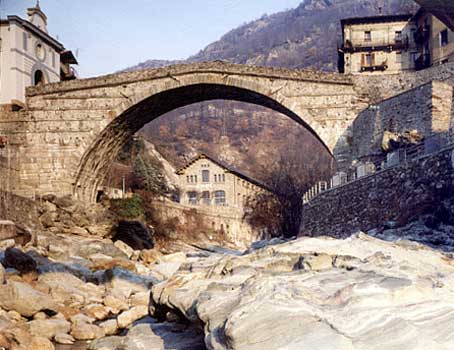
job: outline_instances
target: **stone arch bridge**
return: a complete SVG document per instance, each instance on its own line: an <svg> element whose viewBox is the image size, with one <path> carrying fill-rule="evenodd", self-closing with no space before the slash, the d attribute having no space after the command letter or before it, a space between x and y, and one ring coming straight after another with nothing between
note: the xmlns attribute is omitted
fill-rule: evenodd
<svg viewBox="0 0 454 350"><path fill-rule="evenodd" d="M212 62L170 66L163 68L114 74L102 77L78 80L28 88L25 110L0 115L0 134L8 138L8 161L3 150L2 169L8 167L9 191L26 197L51 193L58 195L73 194L84 200L94 200L98 186L103 180L113 159L124 143L145 124L171 110L197 102L216 99L236 100L264 106L284 114L312 132L338 160L342 160L343 153L347 148L346 131L364 104L360 100L349 77L338 74L238 65L221 62Z"/></svg>

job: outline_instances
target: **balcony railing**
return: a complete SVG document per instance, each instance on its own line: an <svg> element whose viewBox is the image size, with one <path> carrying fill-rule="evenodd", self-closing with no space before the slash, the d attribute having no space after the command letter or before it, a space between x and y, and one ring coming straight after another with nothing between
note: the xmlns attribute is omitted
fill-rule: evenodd
<svg viewBox="0 0 454 350"><path fill-rule="evenodd" d="M350 41L352 40L347 40L341 45L340 49L345 52L370 51L376 49L378 49L407 50L410 46L410 39L406 36L401 38L374 38L371 40L358 40Z"/></svg>
<svg viewBox="0 0 454 350"><path fill-rule="evenodd" d="M370 176L378 172L387 170L427 156L432 155L440 151L454 146L454 130L432 135L426 138L420 143L404 147L387 154L386 157L381 160L361 162L355 167L351 168L347 171L337 173L332 177L331 181L323 181L317 182L314 186L309 189L303 197L303 203L308 203L320 194L331 189L340 187L354 181L357 181L367 176Z"/></svg>
<svg viewBox="0 0 454 350"><path fill-rule="evenodd" d="M388 67L387 62L382 62L384 63L378 64L362 65L361 68L361 72L369 72L380 71L384 71L388 69Z"/></svg>

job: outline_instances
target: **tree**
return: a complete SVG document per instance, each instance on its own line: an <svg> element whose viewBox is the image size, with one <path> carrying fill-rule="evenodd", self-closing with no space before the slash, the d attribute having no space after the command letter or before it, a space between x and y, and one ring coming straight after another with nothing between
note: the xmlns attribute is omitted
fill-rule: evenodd
<svg viewBox="0 0 454 350"><path fill-rule="evenodd" d="M160 195L164 196L169 194L170 190L165 177L159 167L159 164L155 164L149 157L147 157L143 154L138 155L134 161L133 168L134 186L135 188L147 191L155 195Z"/></svg>
<svg viewBox="0 0 454 350"><path fill-rule="evenodd" d="M303 215L303 196L316 182L328 179L332 173L332 157L325 152L316 153L311 162L302 162L302 152L295 149L290 149L287 153L283 154L275 166L271 168L267 175L266 182L270 191L259 193L248 200L245 218L254 226L261 229L263 225L268 225L269 232L275 235L287 237L297 236L299 233Z"/></svg>

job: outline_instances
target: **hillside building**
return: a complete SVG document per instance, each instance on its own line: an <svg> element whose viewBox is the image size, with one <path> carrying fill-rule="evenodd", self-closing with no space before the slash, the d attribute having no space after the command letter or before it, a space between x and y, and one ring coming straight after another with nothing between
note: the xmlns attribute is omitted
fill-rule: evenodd
<svg viewBox="0 0 454 350"><path fill-rule="evenodd" d="M410 14L387 16L362 17L345 19L341 21L342 33L342 43L339 48L339 72L349 74L392 74L407 71L421 70L432 66L449 62L454 60L454 32L443 22L425 8L421 8L414 16Z"/></svg>
<svg viewBox="0 0 454 350"><path fill-rule="evenodd" d="M179 187L181 191L180 203L195 206L219 206L243 209L246 203L248 197L261 191L267 190L266 186L255 180L250 178L215 159L204 154L201 154L176 172L179 177Z"/></svg>
<svg viewBox="0 0 454 350"><path fill-rule="evenodd" d="M28 19L25 20L18 16L9 16L5 19L0 19L0 105L12 105L23 106L25 99L25 89L30 86L73 79L77 76L71 65L78 63L71 51L67 50L60 42L48 34L47 25L47 17L41 9L38 1L36 6L27 10Z"/></svg>
<svg viewBox="0 0 454 350"><path fill-rule="evenodd" d="M413 18L418 30L415 33L415 40L419 48L419 54L416 60L416 70L424 69L432 66L454 61L454 32L443 22L424 8L421 8Z"/></svg>
<svg viewBox="0 0 454 350"><path fill-rule="evenodd" d="M341 22L343 39L342 44L339 49L339 71L348 74L356 74L365 73L369 74L378 73L396 73L415 69L415 58L418 52L414 38L414 34L416 31L416 25L412 20L412 15L395 15L391 16L379 16L343 19Z"/></svg>

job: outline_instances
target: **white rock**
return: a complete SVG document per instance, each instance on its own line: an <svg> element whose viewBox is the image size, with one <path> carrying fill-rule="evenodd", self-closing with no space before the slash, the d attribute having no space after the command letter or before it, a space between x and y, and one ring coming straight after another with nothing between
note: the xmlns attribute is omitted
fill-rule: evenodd
<svg viewBox="0 0 454 350"><path fill-rule="evenodd" d="M65 345L70 345L74 344L75 340L71 335L64 333L58 333L60 334L56 334L54 338L55 342Z"/></svg>
<svg viewBox="0 0 454 350"><path fill-rule="evenodd" d="M51 296L41 292L24 283L9 280L7 284L3 285L0 285L0 305L3 309L10 310L14 310L20 313L22 316L31 317L38 312L45 309L56 310L57 306Z"/></svg>
<svg viewBox="0 0 454 350"><path fill-rule="evenodd" d="M127 311L122 312L117 318L117 322L120 329L128 327L130 325L134 322L148 315L148 307L145 305L139 305L141 306L136 306Z"/></svg>
<svg viewBox="0 0 454 350"><path fill-rule="evenodd" d="M113 335L117 333L118 329L118 324L116 319L111 319L101 322L99 325L104 331L106 335Z"/></svg>
<svg viewBox="0 0 454 350"><path fill-rule="evenodd" d="M114 246L118 248L121 251L129 258L133 255L134 251L135 250L121 240L117 240L116 242L115 240Z"/></svg>
<svg viewBox="0 0 454 350"><path fill-rule="evenodd" d="M58 334L63 333L68 333L71 328L70 322L63 320L48 319L46 320L34 320L29 322L28 325L30 333L35 336L39 336L44 337L48 339L52 339L54 337Z"/></svg>
<svg viewBox="0 0 454 350"><path fill-rule="evenodd" d="M449 326L454 324L454 261L453 257L417 244L386 242L362 234L343 240L324 238L303 238L278 245L269 246L242 256L211 256L191 262L191 271L178 271L166 281L152 287L153 303L169 309L193 322L205 324L207 348L221 350L242 350L283 349L290 350L313 349L331 350L335 349L362 350L398 349L403 350L449 350L454 342L454 333Z"/></svg>

